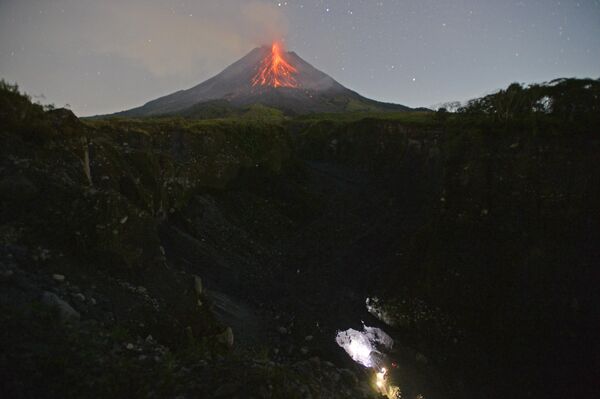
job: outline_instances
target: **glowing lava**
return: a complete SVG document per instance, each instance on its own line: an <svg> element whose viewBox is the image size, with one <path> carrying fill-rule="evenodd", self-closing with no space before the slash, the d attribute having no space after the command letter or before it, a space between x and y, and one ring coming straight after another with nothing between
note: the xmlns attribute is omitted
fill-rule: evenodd
<svg viewBox="0 0 600 399"><path fill-rule="evenodd" d="M252 86L269 86L277 88L280 87L286 87L297 88L298 84L293 75L297 74L297 69L290 64L285 58L285 54L282 49L279 43L275 42L272 46L270 54L262 61L258 71L252 80Z"/></svg>

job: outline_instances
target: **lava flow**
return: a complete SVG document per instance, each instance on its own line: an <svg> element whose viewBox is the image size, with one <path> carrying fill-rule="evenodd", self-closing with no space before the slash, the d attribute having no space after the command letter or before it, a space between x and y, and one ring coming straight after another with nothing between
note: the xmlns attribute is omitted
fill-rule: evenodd
<svg viewBox="0 0 600 399"><path fill-rule="evenodd" d="M273 43L270 54L262 61L258 71L252 80L252 86L258 86L285 87L297 88L298 84L293 75L297 73L297 69L290 64L285 58L285 53L283 52L279 43Z"/></svg>

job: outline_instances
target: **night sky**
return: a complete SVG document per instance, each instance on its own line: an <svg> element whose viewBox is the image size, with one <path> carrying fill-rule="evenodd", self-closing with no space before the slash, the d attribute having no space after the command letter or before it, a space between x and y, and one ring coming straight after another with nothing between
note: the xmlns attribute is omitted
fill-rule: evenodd
<svg viewBox="0 0 600 399"><path fill-rule="evenodd" d="M368 97L413 106L429 106L452 100L464 100L485 94L514 82L539 82L561 77L600 77L600 0L563 1L421 0L291 0L287 1L227 0L167 1L143 0L0 0L0 78L16 83L42 103L68 104L79 116L113 112L137 106L159 96L190 87L214 75L258 45L277 39L283 39L287 47L346 86Z"/></svg>

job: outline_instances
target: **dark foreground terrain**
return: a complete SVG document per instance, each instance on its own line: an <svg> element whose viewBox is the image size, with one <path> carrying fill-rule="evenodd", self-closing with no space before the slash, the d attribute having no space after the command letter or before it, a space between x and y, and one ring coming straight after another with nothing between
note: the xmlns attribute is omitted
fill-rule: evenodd
<svg viewBox="0 0 600 399"><path fill-rule="evenodd" d="M335 343L336 331L364 324L384 328L397 343L389 356L399 364L395 377L404 398L583 397L598 392L598 271L600 247L600 140L597 113L575 107L567 114L489 114L497 99L482 98L457 115L433 114L339 115L289 118L251 114L216 120L164 119L80 121L69 110L45 110L5 84L0 101L0 397L13 398L127 397L218 398L343 398L376 397L371 372L354 363ZM367 313L366 298L377 310ZM598 95L587 101L597 108Z"/></svg>

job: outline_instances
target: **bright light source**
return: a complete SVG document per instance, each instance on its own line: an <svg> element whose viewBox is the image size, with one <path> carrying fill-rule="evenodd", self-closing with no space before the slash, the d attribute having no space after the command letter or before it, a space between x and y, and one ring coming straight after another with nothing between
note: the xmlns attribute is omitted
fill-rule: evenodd
<svg viewBox="0 0 600 399"><path fill-rule="evenodd" d="M368 342L365 342L357 340L351 340L349 347L349 353L352 358L356 361L360 362L366 366L370 366L371 361L370 356L372 349Z"/></svg>
<svg viewBox="0 0 600 399"><path fill-rule="evenodd" d="M393 339L381 329L373 327L363 326L363 331L359 331L352 329L337 332L336 343L345 350L352 359L366 367L371 368L375 371L373 381L374 385L373 388L381 395L383 395L390 399L395 399L400 397L400 389L389 380L388 375L388 369L381 366L385 360L385 353L389 352L393 346Z"/></svg>
<svg viewBox="0 0 600 399"><path fill-rule="evenodd" d="M386 394L387 395L386 372L387 372L386 368L382 367L380 372L376 372L376 382L375 380L376 385L381 391L382 394Z"/></svg>
<svg viewBox="0 0 600 399"><path fill-rule="evenodd" d="M366 367L375 367L376 365L373 354L381 354L380 350L389 350L393 345L393 340L384 332L377 328L365 326L363 332L352 329L345 330L337 333L336 340L337 344L345 350L353 360L361 364Z"/></svg>

